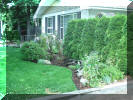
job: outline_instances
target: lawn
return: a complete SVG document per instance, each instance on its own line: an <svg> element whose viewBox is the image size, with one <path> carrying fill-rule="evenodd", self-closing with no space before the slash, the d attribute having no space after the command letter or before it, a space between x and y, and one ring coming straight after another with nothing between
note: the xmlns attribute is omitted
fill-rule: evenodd
<svg viewBox="0 0 133 100"><path fill-rule="evenodd" d="M53 65L48 65L38 64L27 61L22 60L22 56L19 48L7 48L7 93L12 94L44 94L56 92L60 93L72 91L76 90L76 87L72 80L72 72L68 69L66 68Z"/></svg>
<svg viewBox="0 0 133 100"><path fill-rule="evenodd" d="M0 100L1 100L1 99L6 93L6 48L4 47L0 47Z"/></svg>

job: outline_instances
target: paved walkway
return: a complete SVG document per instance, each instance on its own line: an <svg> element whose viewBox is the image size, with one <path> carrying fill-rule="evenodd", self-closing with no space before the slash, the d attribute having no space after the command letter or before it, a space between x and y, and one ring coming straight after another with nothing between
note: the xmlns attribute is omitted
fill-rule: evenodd
<svg viewBox="0 0 133 100"><path fill-rule="evenodd" d="M128 84L127 81L122 81L124 82L119 82L105 86L102 88L92 88L84 90L80 90L66 93L54 95L37 98L31 99L29 100L133 100L133 96L131 95L130 94L132 94L133 88L133 81L128 81ZM127 93L130 95L126 96L128 95L103 95L105 96L101 95L95 95L98 94L127 94Z"/></svg>

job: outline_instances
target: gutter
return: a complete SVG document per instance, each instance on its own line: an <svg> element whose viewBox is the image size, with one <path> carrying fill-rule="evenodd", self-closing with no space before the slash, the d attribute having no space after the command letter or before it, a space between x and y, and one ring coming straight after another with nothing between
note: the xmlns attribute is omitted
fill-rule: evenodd
<svg viewBox="0 0 133 100"><path fill-rule="evenodd" d="M47 3L49 0L41 0L40 4L39 5L34 15L33 18L35 20L36 18L41 18L42 14L44 14L47 10L50 9L52 6L56 5L57 3L60 2L60 0L51 0L51 2L50 3ZM48 1L46 2L46 1ZM44 4L44 3L46 3Z"/></svg>

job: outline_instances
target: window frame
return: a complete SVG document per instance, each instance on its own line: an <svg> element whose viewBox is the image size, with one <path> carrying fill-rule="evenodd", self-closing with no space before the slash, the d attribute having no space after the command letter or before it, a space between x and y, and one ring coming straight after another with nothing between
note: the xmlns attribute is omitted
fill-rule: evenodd
<svg viewBox="0 0 133 100"><path fill-rule="evenodd" d="M77 19L78 19L78 13L80 12L76 12L72 13L64 14L60 15L60 19L59 23L60 21L60 26L59 30L60 34L60 39L63 40L64 38L64 16L71 15L72 15L72 20ZM63 26L61 26L61 17L63 17ZM62 32L61 34L61 30L63 27L63 33ZM61 35L63 34L63 37ZM75 16L76 14L76 18Z"/></svg>
<svg viewBox="0 0 133 100"><path fill-rule="evenodd" d="M51 17L47 17L47 29L47 34L53 34L53 28L54 26L53 23L54 25L53 20L53 16L49 16ZM49 19L51 19L51 22L52 26L49 26L49 22L50 24ZM52 30L52 32L49 32L48 30Z"/></svg>

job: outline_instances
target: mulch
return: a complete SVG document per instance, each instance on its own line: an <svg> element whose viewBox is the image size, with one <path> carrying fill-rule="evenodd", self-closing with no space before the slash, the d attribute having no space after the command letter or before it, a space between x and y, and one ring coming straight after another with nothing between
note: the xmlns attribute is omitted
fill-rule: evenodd
<svg viewBox="0 0 133 100"><path fill-rule="evenodd" d="M72 77L73 81L75 84L78 90L81 90L91 88L88 86L89 87L85 86L84 86L80 83L80 79L77 75L76 71L72 70L72 75L73 73Z"/></svg>

